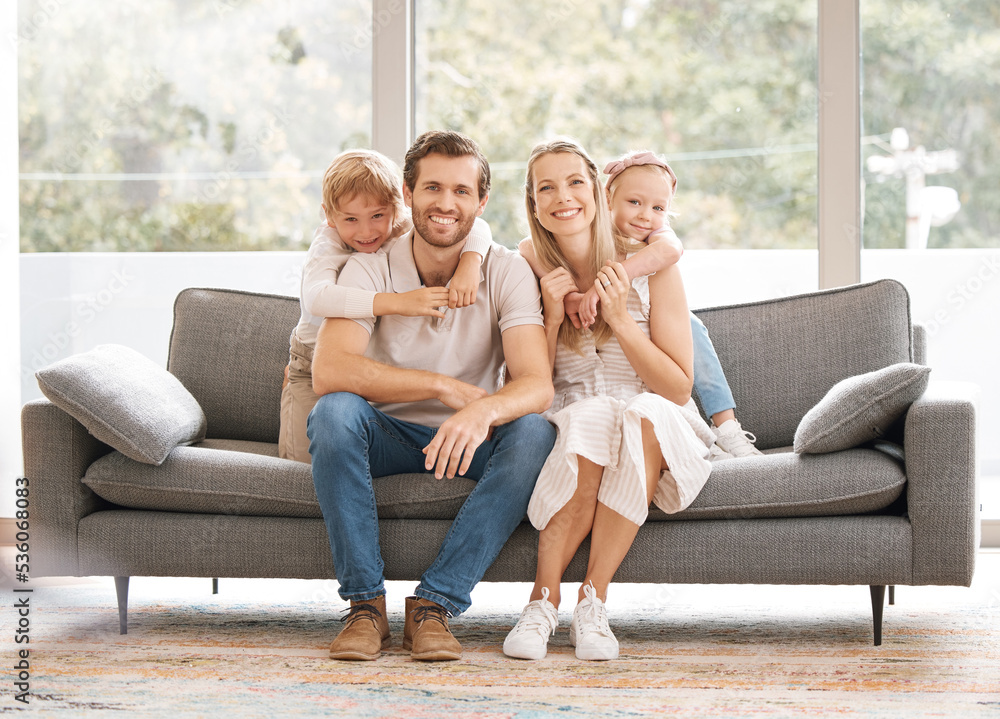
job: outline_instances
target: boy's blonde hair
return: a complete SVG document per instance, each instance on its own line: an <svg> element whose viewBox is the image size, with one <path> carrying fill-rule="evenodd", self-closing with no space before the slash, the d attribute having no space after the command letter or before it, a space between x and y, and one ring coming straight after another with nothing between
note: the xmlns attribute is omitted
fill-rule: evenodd
<svg viewBox="0 0 1000 719"><path fill-rule="evenodd" d="M397 165L391 160L380 153L370 150L350 150L341 153L335 157L324 174L322 191L323 204L327 212L340 210L342 203L349 201L354 197L360 195L370 198L377 204L384 204L392 208L394 225L399 223L406 215L402 193L401 174Z"/></svg>
<svg viewBox="0 0 1000 719"><path fill-rule="evenodd" d="M632 243L615 229L599 178L597 166L582 147L574 140L566 138L539 144L534 147L528 161L525 184L525 203L533 247L536 257L546 272L562 266L574 274L554 236L538 221L533 193L533 175L535 164L540 157L553 153L570 153L579 156L583 161L593 189L596 212L591 225L592 250L591 255L591 266L594 274L604 267L607 260L613 260L633 249ZM582 334L566 316L559 332L559 340L570 349L579 352ZM592 329L595 344L599 346L612 336L612 331L599 315ZM581 288L584 292L589 288Z"/></svg>

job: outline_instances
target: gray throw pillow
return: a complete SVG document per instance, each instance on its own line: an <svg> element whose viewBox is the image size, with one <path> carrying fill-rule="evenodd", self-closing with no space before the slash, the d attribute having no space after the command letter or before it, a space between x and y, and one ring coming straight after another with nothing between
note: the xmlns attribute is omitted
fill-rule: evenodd
<svg viewBox="0 0 1000 719"><path fill-rule="evenodd" d="M127 347L108 344L58 361L35 373L42 392L51 402L76 419L96 438L134 460L160 465L175 446L200 441L205 437L207 421L204 413L196 400L177 378L143 355Z"/></svg>
<svg viewBox="0 0 1000 719"><path fill-rule="evenodd" d="M835 384L815 406L807 412L796 429L793 446L795 452L817 454L842 450L880 438L888 429L926 389L930 368L912 363L898 363L882 369L848 378Z"/></svg>

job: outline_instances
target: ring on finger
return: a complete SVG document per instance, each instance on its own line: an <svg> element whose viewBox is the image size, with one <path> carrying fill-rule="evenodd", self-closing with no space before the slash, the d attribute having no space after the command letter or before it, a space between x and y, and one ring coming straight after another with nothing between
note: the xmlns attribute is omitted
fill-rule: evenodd
<svg viewBox="0 0 1000 719"><path fill-rule="evenodd" d="M604 287L608 287L612 284L610 280L605 277L602 277L602 284Z"/></svg>

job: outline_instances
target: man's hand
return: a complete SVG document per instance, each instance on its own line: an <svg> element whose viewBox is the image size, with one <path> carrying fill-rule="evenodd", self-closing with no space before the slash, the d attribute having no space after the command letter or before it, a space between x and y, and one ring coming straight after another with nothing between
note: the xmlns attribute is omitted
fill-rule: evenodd
<svg viewBox="0 0 1000 719"><path fill-rule="evenodd" d="M425 467L428 471L434 470L435 476L439 480L446 476L450 479L457 474L464 475L468 470L474 457L475 451L491 433L491 422L488 414L481 405L469 404L443 423L432 440L423 451L426 456Z"/></svg>

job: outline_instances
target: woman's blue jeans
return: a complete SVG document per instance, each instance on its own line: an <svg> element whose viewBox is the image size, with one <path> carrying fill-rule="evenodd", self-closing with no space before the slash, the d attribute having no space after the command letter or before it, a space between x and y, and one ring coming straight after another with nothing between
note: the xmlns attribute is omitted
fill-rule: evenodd
<svg viewBox="0 0 1000 719"><path fill-rule="evenodd" d="M716 352L705 326L695 314L691 313L691 323L693 343L694 375L694 389L708 418L721 411L735 408L735 401Z"/></svg>
<svg viewBox="0 0 1000 719"><path fill-rule="evenodd" d="M426 471L423 451L438 429L394 419L371 406L365 399L350 393L335 393L320 397L308 420L313 479L328 532L342 599L367 601L385 593L373 477ZM491 437L480 445L465 476L477 483L458 513L432 565L424 573L414 594L444 606L453 616L464 612L471 604L471 591L497 556L507 539L523 518L538 475L555 441L555 428L538 414L530 414L495 428Z"/></svg>

